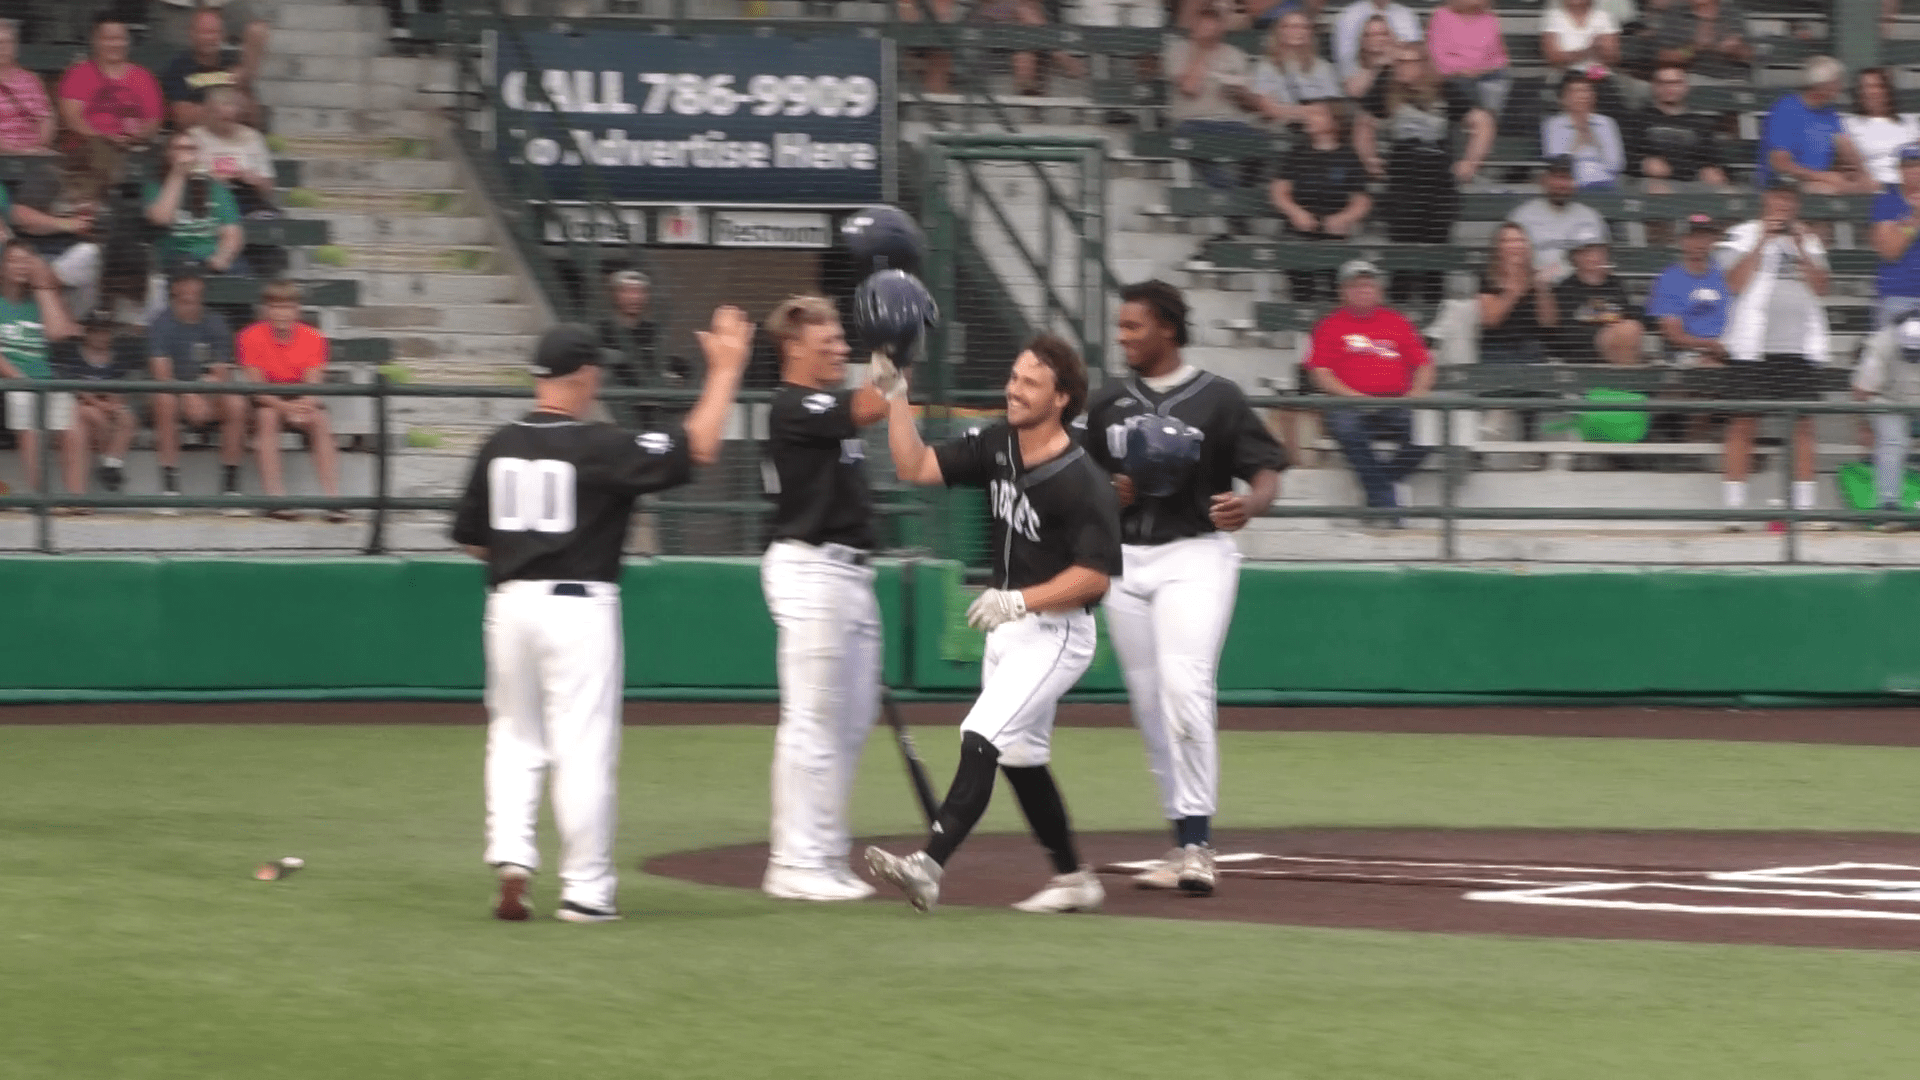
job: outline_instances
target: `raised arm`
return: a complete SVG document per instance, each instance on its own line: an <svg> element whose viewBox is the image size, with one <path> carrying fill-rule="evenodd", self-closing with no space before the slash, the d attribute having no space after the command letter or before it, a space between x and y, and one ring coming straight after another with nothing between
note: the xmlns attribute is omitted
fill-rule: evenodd
<svg viewBox="0 0 1920 1080"><path fill-rule="evenodd" d="M898 477L904 482L918 486L937 486L945 482L936 454L920 437L912 412L912 407L907 395L902 394L890 400L888 436L889 447Z"/></svg>
<svg viewBox="0 0 1920 1080"><path fill-rule="evenodd" d="M729 305L715 309L710 330L697 332L696 336L707 362L707 373L701 395L684 420L690 459L698 465L710 465L717 461L728 416L732 409L750 353L752 326L741 309Z"/></svg>

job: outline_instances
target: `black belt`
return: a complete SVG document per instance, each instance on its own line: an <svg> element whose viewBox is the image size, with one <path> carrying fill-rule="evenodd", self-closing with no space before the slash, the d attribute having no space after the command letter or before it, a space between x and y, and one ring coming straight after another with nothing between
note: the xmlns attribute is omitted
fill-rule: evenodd
<svg viewBox="0 0 1920 1080"><path fill-rule="evenodd" d="M551 595L562 596L585 597L590 595L588 588L584 583L574 582L560 582L554 584L551 589Z"/></svg>

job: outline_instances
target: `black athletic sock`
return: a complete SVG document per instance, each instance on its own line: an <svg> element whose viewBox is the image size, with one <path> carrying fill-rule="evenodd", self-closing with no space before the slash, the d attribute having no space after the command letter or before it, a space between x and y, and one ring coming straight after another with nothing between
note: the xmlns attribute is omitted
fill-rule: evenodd
<svg viewBox="0 0 1920 1080"><path fill-rule="evenodd" d="M163 492L178 492L178 474L177 467L171 466L163 466L161 470Z"/></svg>
<svg viewBox="0 0 1920 1080"><path fill-rule="evenodd" d="M223 465L223 493L238 493L240 489L240 481L239 477L240 467L236 465Z"/></svg>
<svg viewBox="0 0 1920 1080"><path fill-rule="evenodd" d="M1066 809L1061 795L1047 765L1027 767L1004 767L1003 770L1015 792L1023 812L1035 837L1048 852L1056 873L1063 874L1075 872L1080 865Z"/></svg>
<svg viewBox="0 0 1920 1080"><path fill-rule="evenodd" d="M1175 822L1176 830L1176 844L1181 847L1197 844L1201 845L1210 844L1210 816L1195 815L1179 819Z"/></svg>
<svg viewBox="0 0 1920 1080"><path fill-rule="evenodd" d="M1170 819L1169 825L1174 847L1179 848L1184 846L1181 839L1182 835L1182 823L1183 819Z"/></svg>
<svg viewBox="0 0 1920 1080"><path fill-rule="evenodd" d="M995 781L999 752L984 736L967 731L963 736L960 758L954 779L936 815L925 851L937 863L944 866L988 808Z"/></svg>

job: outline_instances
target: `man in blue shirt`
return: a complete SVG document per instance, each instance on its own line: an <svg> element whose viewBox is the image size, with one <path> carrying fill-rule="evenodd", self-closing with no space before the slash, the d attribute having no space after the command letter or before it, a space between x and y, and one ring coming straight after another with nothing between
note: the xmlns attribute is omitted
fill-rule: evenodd
<svg viewBox="0 0 1920 1080"><path fill-rule="evenodd" d="M1871 242L1881 261L1877 272L1877 328L1890 325L1909 312L1920 310L1920 245L1914 242L1920 232L1920 145L1909 145L1899 152L1900 182L1879 195L1873 204Z"/></svg>
<svg viewBox="0 0 1920 1080"><path fill-rule="evenodd" d="M1682 259L1665 269L1653 285L1646 310L1649 317L1655 318L1673 361L1688 366L1699 364L1717 365L1726 362L1727 352L1718 339L1725 328L1730 305L1730 291L1721 268L1709 256L1721 232L1707 215L1695 215L1681 243Z"/></svg>
<svg viewBox="0 0 1920 1080"><path fill-rule="evenodd" d="M1832 57L1817 56L1808 60L1803 69L1803 90L1783 96L1766 115L1759 142L1757 185L1764 190L1777 174L1799 182L1803 194L1841 194L1870 192L1876 189L1861 167L1861 157L1844 131L1840 113L1834 104L1841 92L1845 68Z"/></svg>

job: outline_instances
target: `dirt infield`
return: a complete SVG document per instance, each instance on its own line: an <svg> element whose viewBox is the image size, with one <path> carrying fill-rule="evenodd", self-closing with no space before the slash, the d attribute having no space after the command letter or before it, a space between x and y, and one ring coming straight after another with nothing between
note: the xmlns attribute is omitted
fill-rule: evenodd
<svg viewBox="0 0 1920 1080"><path fill-rule="evenodd" d="M1325 707L1221 708L1221 726L1225 730L1562 736L1600 738L1698 739L1901 746L1920 746L1920 709L1888 708L1762 710L1676 707L1498 707ZM485 713L478 702L173 702L126 704L24 704L0 706L0 724L349 723L482 724ZM777 705L765 703L628 702L624 717L628 725L771 725L777 720ZM1125 704L1079 704L1062 706L1058 723L1067 727L1123 727L1131 724ZM957 726L968 708L964 702L903 703L901 712L910 726L933 728Z"/></svg>
<svg viewBox="0 0 1920 1080"><path fill-rule="evenodd" d="M1199 898L1132 888L1128 875L1166 847L1164 834L1090 834L1082 838L1084 856L1098 865L1108 891L1106 914L1429 932L1920 950L1920 836L1898 834L1507 830L1314 829L1218 831L1221 883L1214 896ZM1050 872L1040 851L1026 836L982 835L972 838L948 867L942 904L1003 907L1035 891ZM757 888L767 849L760 844L664 855L643 864L649 873L738 888ZM877 840L897 852L918 846L920 837ZM880 903L904 903L885 885Z"/></svg>

